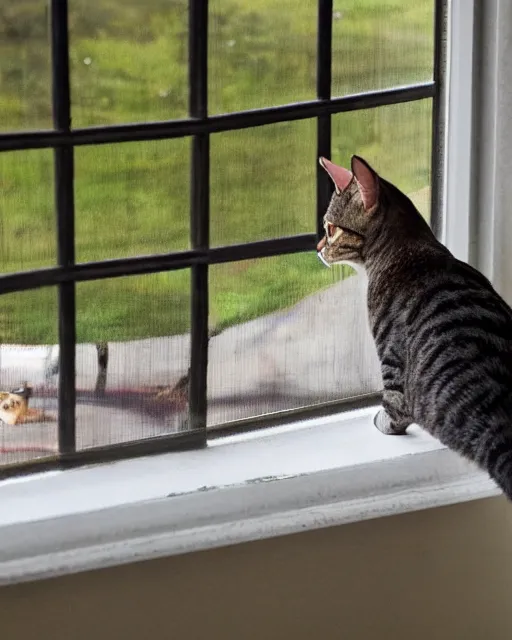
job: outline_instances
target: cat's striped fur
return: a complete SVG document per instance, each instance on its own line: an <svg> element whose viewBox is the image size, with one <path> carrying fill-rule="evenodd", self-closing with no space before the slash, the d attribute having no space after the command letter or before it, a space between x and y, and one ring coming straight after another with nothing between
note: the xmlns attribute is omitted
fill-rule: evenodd
<svg viewBox="0 0 512 640"><path fill-rule="evenodd" d="M486 469L508 497L512 500L512 311L484 276L468 265L456 259L434 236L429 227L410 200L393 185L377 175L363 159L353 156L351 172L322 159L322 164L337 186L324 219L327 237L317 247L327 263L343 262L346 254L353 262L355 239L360 247L357 260L365 269L368 279L368 308L370 324L381 363L384 387L383 410L375 417L375 424L384 433L403 434L411 422L419 424L446 445Z"/></svg>

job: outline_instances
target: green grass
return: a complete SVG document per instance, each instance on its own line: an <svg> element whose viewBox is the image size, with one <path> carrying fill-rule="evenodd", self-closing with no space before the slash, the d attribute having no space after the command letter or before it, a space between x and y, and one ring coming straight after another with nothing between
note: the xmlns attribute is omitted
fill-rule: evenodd
<svg viewBox="0 0 512 640"><path fill-rule="evenodd" d="M73 126L84 126L185 117L187 108L187 12L185 0L101 0L96 3L74 0L70 17ZM190 139L178 139L76 148L75 156L76 254L79 262L188 249L189 245L189 205ZM315 231L316 121L296 121L211 136L211 246ZM209 107L211 114L314 98L316 77L316 2L289 0L210 0ZM335 0L333 79L334 95L430 79L432 64L432 2L425 0ZM189 271L174 272L77 284L77 332L79 341L118 340L186 332L189 326ZM430 183L430 100L333 116L333 160L347 164L352 153L364 155L385 176L409 193L420 191ZM0 247L3 273L56 264L52 151L0 153ZM213 266L210 273L211 327L226 327L290 305L343 275L341 270L325 270L312 253ZM51 126L49 64L46 18L38 1L24 0L0 12L0 129L9 130ZM0 298L0 342L47 343L57 340L57 291L50 289L5 295Z"/></svg>

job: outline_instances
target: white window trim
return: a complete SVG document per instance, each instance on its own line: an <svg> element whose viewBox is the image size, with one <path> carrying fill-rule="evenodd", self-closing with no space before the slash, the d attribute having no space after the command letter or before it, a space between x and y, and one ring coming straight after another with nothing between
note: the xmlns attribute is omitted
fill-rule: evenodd
<svg viewBox="0 0 512 640"><path fill-rule="evenodd" d="M447 54L448 66L446 77L445 108L446 117L445 138L446 159L443 204L444 206L442 236L443 241L458 259L468 262L471 257L471 245L474 240L472 233L472 165L474 161L472 132L474 112L473 96L474 92L473 56L475 43L474 32L474 0L451 0L448 15L448 50Z"/></svg>
<svg viewBox="0 0 512 640"><path fill-rule="evenodd" d="M478 78L480 100L476 102L477 108L474 118L475 160L472 177L475 184L474 191L475 210L473 227L476 265L493 283L501 295L512 305L512 261L509 256L512 243L512 83L512 4L506 0L496 0L492 2L477 3L480 13L478 17L481 56L474 75Z"/></svg>
<svg viewBox="0 0 512 640"><path fill-rule="evenodd" d="M50 472L36 477L8 480L0 484L0 586L223 546L497 495L498 488L486 475L438 443L418 427L413 426L406 437L384 436L372 426L373 408L218 440L204 450L165 454L70 471Z"/></svg>
<svg viewBox="0 0 512 640"><path fill-rule="evenodd" d="M63 472L52 472L0 482L0 585L57 576L75 572L211 548L501 494L489 477L439 444L416 426L407 437L384 436L371 425L377 407L217 440L204 450L166 454ZM443 231L445 242L460 259L475 258L475 262L503 289L512 288L505 277L511 269L499 249L512 234L512 223L506 207L512 200L509 164L512 157L512 122L506 116L512 78L512 69L505 53L512 44L512 6L501 0L486 8L481 36L478 85L482 100L474 100L475 80L473 65L474 37L473 0L453 0L450 4L449 101L447 105L447 176L444 202L449 211ZM473 141L482 137L477 155Z"/></svg>

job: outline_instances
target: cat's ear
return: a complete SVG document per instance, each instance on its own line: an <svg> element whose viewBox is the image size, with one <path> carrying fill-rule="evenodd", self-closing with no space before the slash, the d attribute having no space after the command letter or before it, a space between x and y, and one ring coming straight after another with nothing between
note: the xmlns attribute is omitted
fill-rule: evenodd
<svg viewBox="0 0 512 640"><path fill-rule="evenodd" d="M351 160L351 165L352 171L356 179L364 207L367 212L372 212L378 202L379 190L379 183L378 176L366 161L358 156L354 155Z"/></svg>
<svg viewBox="0 0 512 640"><path fill-rule="evenodd" d="M353 174L346 169L333 163L329 160L320 156L319 161L320 165L325 169L333 181L335 186L336 192L338 195L348 187L353 178Z"/></svg>

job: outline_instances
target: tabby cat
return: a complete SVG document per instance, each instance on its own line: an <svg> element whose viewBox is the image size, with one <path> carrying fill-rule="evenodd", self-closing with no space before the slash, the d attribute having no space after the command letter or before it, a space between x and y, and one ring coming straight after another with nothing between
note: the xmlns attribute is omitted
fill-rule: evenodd
<svg viewBox="0 0 512 640"><path fill-rule="evenodd" d="M369 321L380 361L384 387L382 408L374 418L375 426L385 434L404 434L411 423L418 424L450 448L475 462L489 474L512 501L512 310L495 291L489 281L472 267L458 260L436 239L428 225L408 197L392 184L377 174L366 161L353 155L350 171L320 157L320 163L334 182L335 190L324 218L325 236L318 245L319 256L328 265L348 262L366 273Z"/></svg>

